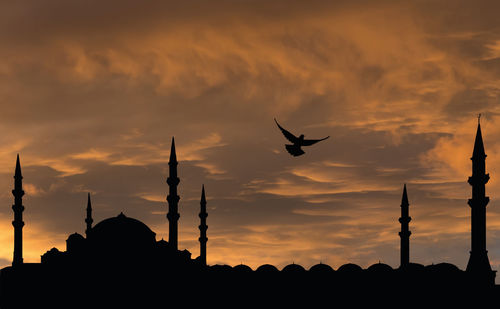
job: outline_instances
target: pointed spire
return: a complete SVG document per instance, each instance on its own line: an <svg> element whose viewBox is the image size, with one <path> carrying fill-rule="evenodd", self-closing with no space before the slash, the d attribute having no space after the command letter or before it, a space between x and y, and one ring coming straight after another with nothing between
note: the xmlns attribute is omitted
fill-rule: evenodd
<svg viewBox="0 0 500 309"><path fill-rule="evenodd" d="M406 184L404 184L404 187L403 192L401 205L407 206L409 205L407 193Z"/></svg>
<svg viewBox="0 0 500 309"><path fill-rule="evenodd" d="M482 136L480 124L480 114L478 118L478 123L473 153L472 158L482 158L486 157Z"/></svg>
<svg viewBox="0 0 500 309"><path fill-rule="evenodd" d="M169 208L167 216L169 223L169 244L173 249L178 250L178 222L180 215L178 211L178 203L180 198L177 192L177 187L180 181L177 175L177 166L178 164L175 151L175 141L173 136L172 141L170 157L169 163L169 176L167 179L167 183L169 186L169 193L167 197Z"/></svg>
<svg viewBox="0 0 500 309"><path fill-rule="evenodd" d="M92 206L91 208L91 203L90 192L88 193L88 197L87 210L91 209L89 210L91 210Z"/></svg>
<svg viewBox="0 0 500 309"><path fill-rule="evenodd" d="M200 235L199 239L200 245L200 261L202 265L206 266L207 264L207 242L208 240L207 235L207 231L208 227L206 223L206 218L207 220L208 215L206 211L206 206L207 202L206 201L204 185L202 185L202 191L200 203L200 211L199 215L200 219L200 226L199 224Z"/></svg>
<svg viewBox="0 0 500 309"><path fill-rule="evenodd" d="M24 224L22 214L25 208L22 204L22 198L25 193L22 188L22 178L21 169L19 157L19 154L17 154L16 166L14 178L14 190L11 191L14 197L14 204L12 207L14 214L14 221L11 222L14 228L14 250L12 266L23 264L23 235L22 231Z"/></svg>
<svg viewBox="0 0 500 309"><path fill-rule="evenodd" d="M479 114L477 130L472 159L472 176L468 177L468 182L472 187L472 198L467 201L471 209L471 246L470 255L466 270L472 277L473 280L477 280L477 283L481 284L494 285L495 281L495 271L492 271L487 253L486 244L486 207L489 202L489 198L485 194L485 185L491 177L486 172L486 156L483 143L480 125L480 116Z"/></svg>
<svg viewBox="0 0 500 309"><path fill-rule="evenodd" d="M21 167L20 163L19 154L17 154L16 167L15 172L15 176L13 177L18 178L22 179Z"/></svg>
<svg viewBox="0 0 500 309"><path fill-rule="evenodd" d="M175 142L174 137L172 137L171 150L170 155L170 159L169 164L173 163L177 163L175 147Z"/></svg>
<svg viewBox="0 0 500 309"><path fill-rule="evenodd" d="M93 220L92 217L92 209L91 204L90 193L88 193L88 197L87 208L86 210L87 216L85 220L86 225L86 229L85 232L87 237L88 237L90 230L91 232Z"/></svg>
<svg viewBox="0 0 500 309"><path fill-rule="evenodd" d="M398 219L401 224L401 230L399 234L401 240L400 243L400 267L403 268L409 265L410 255L410 244L409 240L411 233L409 229L409 222L411 221L411 217L409 215L409 205L406 184L404 184L401 206L401 217Z"/></svg>

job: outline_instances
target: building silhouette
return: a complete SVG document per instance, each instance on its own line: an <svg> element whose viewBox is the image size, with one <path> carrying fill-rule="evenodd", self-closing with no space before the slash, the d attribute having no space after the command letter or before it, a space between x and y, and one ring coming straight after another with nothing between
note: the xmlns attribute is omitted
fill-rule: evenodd
<svg viewBox="0 0 500 309"><path fill-rule="evenodd" d="M500 291L494 282L496 272L491 269L486 250L486 206L488 199L485 195L485 185L489 178L485 171L485 154L479 122L472 159L472 175L469 179L472 189L472 199L468 200L472 211L471 228L471 250L466 272L449 263L440 263L426 266L410 262L409 200L405 183L401 201L400 266L395 268L379 262L364 269L352 263L339 266L335 271L331 266L320 263L308 269L293 263L280 270L272 265L264 264L254 270L245 265L207 265L207 204L204 184L201 191L199 237L200 255L193 260L190 251L178 249L179 196L177 190L180 180L178 176L174 138L172 141L167 182L169 189L167 198L168 204L169 240L156 240L156 235L146 224L122 213L93 225L91 198L88 193L85 223L85 236L73 232L67 239L65 252L53 247L42 255L40 263L24 263L22 258L23 198L21 167L18 155L16 163L13 194L14 198L14 252L12 265L0 270L0 308L31 308L34 304L39 307L130 307L137 302L139 307L147 307L154 304L177 305L189 301L191 306L198 306L229 303L260 305L259 300L273 301L276 306L293 305L299 300L308 302L311 306L316 302L332 301L330 296L333 290L337 300L349 298L351 305L357 302L367 304L389 292L393 300L408 297L409 293L416 293L419 300L440 298L449 306L454 299L459 303L467 298L477 303L478 299L471 297L480 290L482 300L489 300L500 296ZM374 298L358 297L369 294Z"/></svg>

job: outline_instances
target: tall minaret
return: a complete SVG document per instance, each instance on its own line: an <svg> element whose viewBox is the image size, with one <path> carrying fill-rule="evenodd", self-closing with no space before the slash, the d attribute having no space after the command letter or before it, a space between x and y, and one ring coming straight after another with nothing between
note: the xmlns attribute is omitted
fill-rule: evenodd
<svg viewBox="0 0 500 309"><path fill-rule="evenodd" d="M398 219L401 224L401 231L398 233L401 239L400 248L400 257L401 261L400 263L400 267L403 268L409 265L409 240L411 233L409 229L409 222L411 221L411 217L409 215L409 204L407 195L406 184L404 184L401 206L401 217Z"/></svg>
<svg viewBox="0 0 500 309"><path fill-rule="evenodd" d="M17 155L16 167L15 171L14 180L14 190L11 191L14 196L14 204L12 208L14 212L14 221L11 223L14 227L14 247L13 260L12 264L14 267L23 263L22 230L24 223L22 217L22 213L25 209L22 203L22 198L24 194L22 187L22 179L21 168L20 164L19 155Z"/></svg>
<svg viewBox="0 0 500 309"><path fill-rule="evenodd" d="M206 209L206 202L204 184L202 187L202 191L200 203L200 211L199 215L200 219L200 223L199 227L200 231L200 235L199 239L200 245L200 261L202 265L207 265L207 242L208 240L206 230L207 232L208 227L206 224L206 219L208 216Z"/></svg>
<svg viewBox="0 0 500 309"><path fill-rule="evenodd" d="M176 157L174 136L172 140L170 158L169 163L169 176L167 179L167 183L169 186L169 193L167 199L169 206L169 211L167 215L167 219L169 220L169 242L170 246L176 250L178 250L178 221L180 216L178 212L178 203L180 198L177 194L177 187L180 181L180 180L177 176L177 167L178 163Z"/></svg>
<svg viewBox="0 0 500 309"><path fill-rule="evenodd" d="M88 199L87 208L86 210L87 216L85 220L86 225L86 229L85 231L87 238L92 226L93 221L92 216L92 209L91 204L90 193L88 193Z"/></svg>
<svg viewBox="0 0 500 309"><path fill-rule="evenodd" d="M489 179L489 174L485 174L485 162L486 156L483 143L480 124L478 116L478 124L472 158L472 176L468 178L468 182L472 187L472 198L467 201L471 209L471 247L470 256L466 271L471 274L477 279L487 284L494 284L495 273L491 268L486 249L486 207L489 201L489 197L485 196L485 185Z"/></svg>

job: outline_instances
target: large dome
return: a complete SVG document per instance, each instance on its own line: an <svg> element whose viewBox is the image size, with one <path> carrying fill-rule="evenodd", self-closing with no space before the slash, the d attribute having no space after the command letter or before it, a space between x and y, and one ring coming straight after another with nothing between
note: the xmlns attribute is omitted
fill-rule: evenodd
<svg viewBox="0 0 500 309"><path fill-rule="evenodd" d="M88 238L92 246L102 249L111 249L115 250L120 248L129 250L130 249L143 249L152 248L156 243L156 235L147 225L136 219L125 216L122 212L118 216L106 219L95 225L89 232Z"/></svg>

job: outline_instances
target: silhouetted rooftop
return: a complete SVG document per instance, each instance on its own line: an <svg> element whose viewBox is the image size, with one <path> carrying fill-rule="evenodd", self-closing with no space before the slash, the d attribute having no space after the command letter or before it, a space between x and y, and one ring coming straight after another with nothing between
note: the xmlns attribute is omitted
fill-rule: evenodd
<svg viewBox="0 0 500 309"><path fill-rule="evenodd" d="M363 269L358 265L352 263L348 263L339 267L337 271L339 273L358 273L363 271Z"/></svg>
<svg viewBox="0 0 500 309"><path fill-rule="evenodd" d="M122 212L118 216L106 219L95 225L89 232L88 240L96 241L103 243L114 243L123 242L129 246L150 244L152 245L156 242L155 238L155 234L147 225L136 219L125 216Z"/></svg>
<svg viewBox="0 0 500 309"><path fill-rule="evenodd" d="M162 238L161 240L157 242L158 245L163 246L167 246L169 245L167 241L166 241Z"/></svg>
<svg viewBox="0 0 500 309"><path fill-rule="evenodd" d="M309 269L310 272L315 273L329 273L334 272L334 269L330 266L326 264L320 263L313 266Z"/></svg>
<svg viewBox="0 0 500 309"><path fill-rule="evenodd" d="M260 266L256 269L256 272L261 273L272 273L279 272L277 268L274 266L269 264L265 264Z"/></svg>
<svg viewBox="0 0 500 309"><path fill-rule="evenodd" d="M443 262L443 263L434 264L426 266L425 269L429 271L453 273L458 273L462 271L456 266L452 264Z"/></svg>
<svg viewBox="0 0 500 309"><path fill-rule="evenodd" d="M67 241L74 241L85 240L85 238L81 235L78 233L74 233L70 235L67 239Z"/></svg>
<svg viewBox="0 0 500 309"><path fill-rule="evenodd" d="M249 273L253 272L252 268L246 265L242 264L232 267L235 272L242 273Z"/></svg>
<svg viewBox="0 0 500 309"><path fill-rule="evenodd" d="M409 264L400 269L405 271L414 272L420 272L424 270L425 268L425 266L421 264L417 263L409 263Z"/></svg>
<svg viewBox="0 0 500 309"><path fill-rule="evenodd" d="M294 263L286 266L282 269L282 272L287 273L301 273L305 272L305 269L300 265Z"/></svg>
<svg viewBox="0 0 500 309"><path fill-rule="evenodd" d="M372 272L390 272L394 270L392 267L386 264L382 263L379 262L368 267L367 270L367 271Z"/></svg>
<svg viewBox="0 0 500 309"><path fill-rule="evenodd" d="M232 271L233 268L229 265L223 265L218 264L210 266L210 270L212 271L221 272L228 272Z"/></svg>

